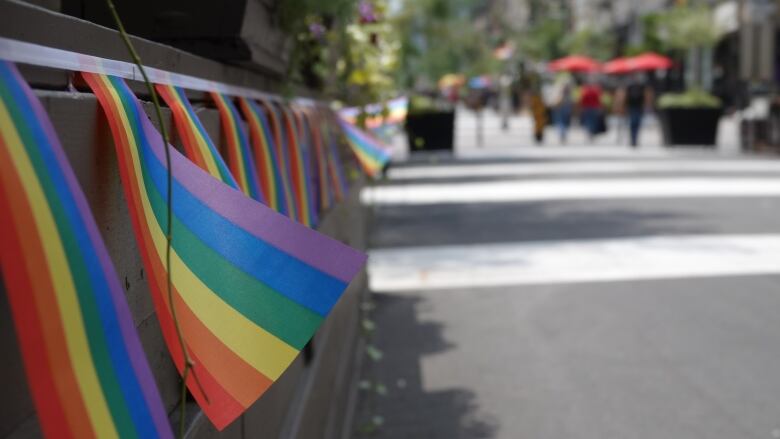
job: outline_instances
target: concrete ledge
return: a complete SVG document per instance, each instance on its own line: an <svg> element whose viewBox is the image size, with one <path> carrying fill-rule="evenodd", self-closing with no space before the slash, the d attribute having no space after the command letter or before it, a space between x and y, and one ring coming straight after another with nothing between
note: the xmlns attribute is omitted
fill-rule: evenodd
<svg viewBox="0 0 780 439"><path fill-rule="evenodd" d="M110 59L132 62L118 34L115 30L16 0L5 0L0 3L0 36L60 49L67 50ZM277 91L281 89L282 74L262 74L239 67L223 64L141 38L130 37L144 64L148 66L239 86L243 86L266 91Z"/></svg>

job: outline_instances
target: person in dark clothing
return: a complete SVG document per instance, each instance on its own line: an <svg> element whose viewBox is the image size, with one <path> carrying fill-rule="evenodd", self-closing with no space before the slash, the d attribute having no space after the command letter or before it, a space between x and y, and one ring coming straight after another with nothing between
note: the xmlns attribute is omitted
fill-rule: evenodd
<svg viewBox="0 0 780 439"><path fill-rule="evenodd" d="M623 95L623 106L628 117L630 137L630 142L632 147L638 147L638 138L644 111L651 106L652 100L652 90L647 85L642 76L636 74L625 88Z"/></svg>

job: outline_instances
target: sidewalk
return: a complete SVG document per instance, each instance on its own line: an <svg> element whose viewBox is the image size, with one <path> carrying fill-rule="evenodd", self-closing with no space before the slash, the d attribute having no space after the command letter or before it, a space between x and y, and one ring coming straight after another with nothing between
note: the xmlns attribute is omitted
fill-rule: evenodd
<svg viewBox="0 0 780 439"><path fill-rule="evenodd" d="M698 438L719 439L780 437L780 378L776 370L780 360L780 264L780 159L737 155L728 149L668 149L650 143L658 130L646 129L643 147L636 151L602 138L597 144L532 147L528 118L513 119L509 134L500 131L497 118L488 120L485 147L469 146L472 127L467 114L459 116L456 156L419 155L390 169L387 180L362 193L372 212L369 269L373 309L368 315L372 350L365 360L354 434L355 439L511 439Z"/></svg>
<svg viewBox="0 0 780 439"><path fill-rule="evenodd" d="M615 118L610 118L608 132L595 138L593 142L589 141L585 132L581 127L575 125L570 129L566 144L560 144L558 131L550 125L546 130L544 144L536 145L533 140L533 121L529 114L525 113L514 115L510 118L508 131L501 130L501 120L498 114L492 110L485 110L482 118L484 143L480 147L477 143L477 115L463 106L456 111L455 156L462 158L532 156L540 154L548 157L551 151L566 150L560 152L563 156L570 157L574 155L621 155L631 151L628 146L627 133L624 128L620 133L618 127L620 121ZM658 121L654 114L645 118L640 136L640 148L632 153L643 155L661 154L676 151L663 146ZM734 117L724 117L721 121L716 149L719 154L730 156L739 154L738 120ZM395 162L403 162L410 159L405 136L399 135L393 140L393 156ZM571 147L584 147L586 151L570 151ZM696 148L682 148L682 152L696 152ZM425 155L414 160L427 160Z"/></svg>

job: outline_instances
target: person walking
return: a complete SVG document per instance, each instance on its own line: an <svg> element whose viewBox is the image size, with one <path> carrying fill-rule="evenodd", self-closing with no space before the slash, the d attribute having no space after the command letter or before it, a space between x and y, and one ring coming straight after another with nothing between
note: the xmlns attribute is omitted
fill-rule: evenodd
<svg viewBox="0 0 780 439"><path fill-rule="evenodd" d="M559 132L560 142L565 143L570 122L573 105L573 87L571 78L567 73L557 78L554 86L553 99L554 109L553 113L554 117L554 121Z"/></svg>
<svg viewBox="0 0 780 439"><path fill-rule="evenodd" d="M535 143L541 146L544 141L544 132L548 121L547 114L547 108L545 104L544 94L542 88L542 80L538 74L530 75L528 87L528 101L530 110L533 118L534 124L533 130Z"/></svg>
<svg viewBox="0 0 780 439"><path fill-rule="evenodd" d="M581 120L587 131L589 139L592 141L596 135L601 131L601 99L602 91L600 86L591 78L581 89L580 98Z"/></svg>
<svg viewBox="0 0 780 439"><path fill-rule="evenodd" d="M624 107L628 117L628 121L630 137L630 145L634 148L638 147L639 134L644 113L648 109L652 106L653 96L652 89L645 83L643 75L639 74L635 74L631 79L622 95Z"/></svg>

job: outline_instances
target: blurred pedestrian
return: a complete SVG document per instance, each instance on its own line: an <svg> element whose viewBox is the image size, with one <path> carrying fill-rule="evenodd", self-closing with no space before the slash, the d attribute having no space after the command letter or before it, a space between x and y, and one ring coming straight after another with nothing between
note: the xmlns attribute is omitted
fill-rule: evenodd
<svg viewBox="0 0 780 439"><path fill-rule="evenodd" d="M554 84L553 99L552 103L554 107L553 111L554 121L559 132L560 142L565 143L570 122L573 105L573 86L571 76L567 73L558 76Z"/></svg>
<svg viewBox="0 0 780 439"><path fill-rule="evenodd" d="M444 90L445 97L450 104L456 105L460 99L459 90L459 86L450 86Z"/></svg>
<svg viewBox="0 0 780 439"><path fill-rule="evenodd" d="M536 144L541 145L544 140L544 132L548 121L547 118L547 107L543 97L541 79L538 75L532 75L529 81L529 104L534 122L534 137Z"/></svg>
<svg viewBox="0 0 780 439"><path fill-rule="evenodd" d="M630 144L633 148L638 146L639 134L644 112L652 107L653 97L653 92L645 80L643 74L637 73L632 76L620 95L622 102L621 107L625 109L628 119L630 138Z"/></svg>
<svg viewBox="0 0 780 439"><path fill-rule="evenodd" d="M467 107L473 111L476 117L476 141L478 147L482 147L484 142L483 109L487 106L489 97L487 91L481 88L478 89L474 88L470 88L466 96L465 100Z"/></svg>
<svg viewBox="0 0 780 439"><path fill-rule="evenodd" d="M581 120L588 133L589 140L593 140L596 134L602 133L601 104L602 90L594 78L589 78L588 82L582 87L580 94L580 99L579 103L581 111Z"/></svg>

